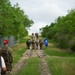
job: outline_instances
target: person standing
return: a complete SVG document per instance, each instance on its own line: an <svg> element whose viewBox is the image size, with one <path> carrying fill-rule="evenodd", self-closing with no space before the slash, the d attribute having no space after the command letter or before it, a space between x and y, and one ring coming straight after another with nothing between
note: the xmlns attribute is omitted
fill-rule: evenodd
<svg viewBox="0 0 75 75"><path fill-rule="evenodd" d="M31 40L35 40L34 32L33 34L32 32L31 39Z"/></svg>
<svg viewBox="0 0 75 75"><path fill-rule="evenodd" d="M32 49L35 49L35 37L33 32L31 36L31 41Z"/></svg>
<svg viewBox="0 0 75 75"><path fill-rule="evenodd" d="M7 70L7 71L2 73L2 75L9 75L12 69L13 57L12 53L12 49L9 47L8 46L8 40L4 40L3 43L4 45L1 50L2 51L2 55L5 61L6 66Z"/></svg>
<svg viewBox="0 0 75 75"><path fill-rule="evenodd" d="M38 49L39 42L38 33L35 33L35 48Z"/></svg>
<svg viewBox="0 0 75 75"><path fill-rule="evenodd" d="M1 73L4 72L6 72L6 67L5 62L2 56L1 55L1 49L0 51L0 75L3 75Z"/></svg>
<svg viewBox="0 0 75 75"><path fill-rule="evenodd" d="M41 51L43 48L43 44L44 44L41 38L39 41L39 46Z"/></svg>
<svg viewBox="0 0 75 75"><path fill-rule="evenodd" d="M29 38L26 42L27 48L28 49L30 49L31 41Z"/></svg>
<svg viewBox="0 0 75 75"><path fill-rule="evenodd" d="M31 43L32 49L35 49L35 40L32 40Z"/></svg>

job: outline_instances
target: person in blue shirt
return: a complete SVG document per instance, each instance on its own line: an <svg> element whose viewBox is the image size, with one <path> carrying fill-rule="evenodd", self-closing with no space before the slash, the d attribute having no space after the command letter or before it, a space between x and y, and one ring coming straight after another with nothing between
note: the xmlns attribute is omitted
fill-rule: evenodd
<svg viewBox="0 0 75 75"><path fill-rule="evenodd" d="M45 41L43 41L45 46L48 47L48 41L46 37L44 40Z"/></svg>

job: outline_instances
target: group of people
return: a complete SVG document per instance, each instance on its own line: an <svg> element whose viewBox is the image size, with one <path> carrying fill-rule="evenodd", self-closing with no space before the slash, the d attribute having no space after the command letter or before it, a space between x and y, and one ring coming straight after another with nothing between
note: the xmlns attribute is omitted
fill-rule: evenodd
<svg viewBox="0 0 75 75"><path fill-rule="evenodd" d="M12 65L13 59L12 50L9 46L8 48L8 40L4 40L3 42L4 46L0 49L0 75L9 75L12 69Z"/></svg>
<svg viewBox="0 0 75 75"><path fill-rule="evenodd" d="M39 37L38 33L34 33L36 34L32 33L31 38L32 39L28 39L26 42L27 48L30 49L42 49L43 45L43 43L42 39L39 39Z"/></svg>

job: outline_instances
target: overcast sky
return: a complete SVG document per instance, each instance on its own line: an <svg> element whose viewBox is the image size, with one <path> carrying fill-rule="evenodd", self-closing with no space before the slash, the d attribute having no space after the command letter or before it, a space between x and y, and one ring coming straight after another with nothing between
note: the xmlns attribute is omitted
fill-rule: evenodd
<svg viewBox="0 0 75 75"><path fill-rule="evenodd" d="M34 25L30 28L29 33L29 34L37 32L39 32L39 28L43 27L47 25L50 25L50 23L55 21L55 19L59 16L63 16L67 14L68 12L68 10L73 9L75 8L75 0L10 0L11 4L13 5L17 3L19 4L19 8L20 6L23 11L24 9L25 14L28 15L29 19L32 19L34 21Z"/></svg>

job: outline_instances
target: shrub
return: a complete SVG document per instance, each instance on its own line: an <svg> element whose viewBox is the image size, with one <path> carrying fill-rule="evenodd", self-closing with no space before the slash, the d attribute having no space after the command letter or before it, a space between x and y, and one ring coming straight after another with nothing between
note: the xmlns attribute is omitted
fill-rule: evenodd
<svg viewBox="0 0 75 75"><path fill-rule="evenodd" d="M75 42L73 45L72 44L70 49L74 52L75 50Z"/></svg>
<svg viewBox="0 0 75 75"><path fill-rule="evenodd" d="M59 39L58 44L59 42L59 47L62 48L68 48L70 46L68 45L69 39L65 36L63 36Z"/></svg>
<svg viewBox="0 0 75 75"><path fill-rule="evenodd" d="M75 51L75 39L71 39L69 43L70 49L73 51Z"/></svg>

